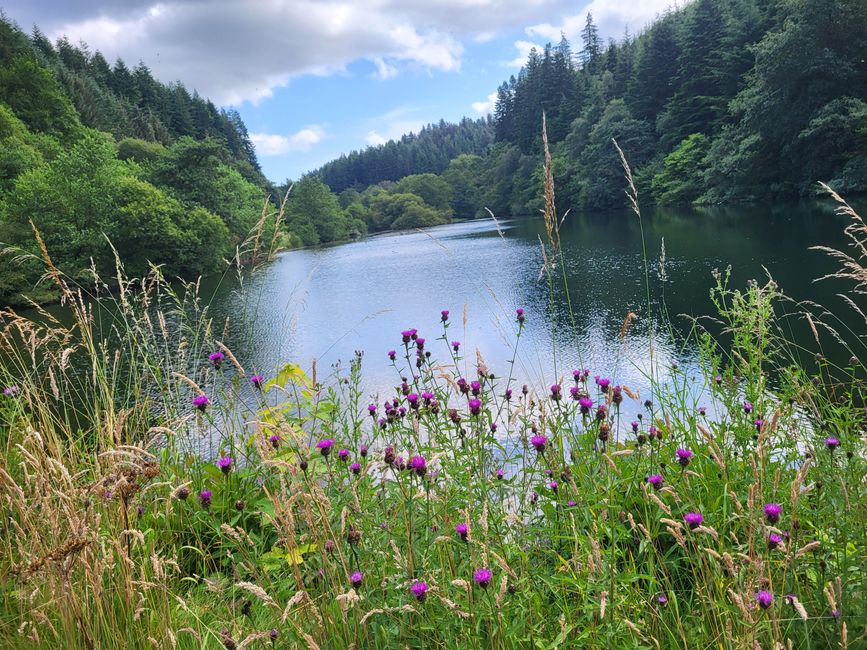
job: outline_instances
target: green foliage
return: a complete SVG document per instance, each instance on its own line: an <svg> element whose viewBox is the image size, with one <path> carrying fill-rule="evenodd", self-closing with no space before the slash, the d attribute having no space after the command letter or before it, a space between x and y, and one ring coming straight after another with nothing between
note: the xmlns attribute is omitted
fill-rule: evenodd
<svg viewBox="0 0 867 650"><path fill-rule="evenodd" d="M132 160L144 164L152 163L160 159L166 155L167 149L159 143L151 142L135 138L124 138L118 142L117 147L118 158L122 160Z"/></svg>
<svg viewBox="0 0 867 650"><path fill-rule="evenodd" d="M662 170L652 178L652 195L657 202L662 204L689 203L695 201L703 191L703 186L705 167L705 159L710 144L708 138L702 134L692 134L683 140L674 151L664 158Z"/></svg>
<svg viewBox="0 0 867 650"><path fill-rule="evenodd" d="M369 217L372 230L419 228L438 225L450 222L450 213L445 210L440 210L428 205L417 194L403 193L380 192L371 201Z"/></svg>
<svg viewBox="0 0 867 650"><path fill-rule="evenodd" d="M285 217L287 230L299 238L304 245L313 245L342 240L363 233L366 229L358 218L358 213L354 210L350 216L341 206L337 197L331 192L330 188L317 177L311 175L305 177L292 187L286 207Z"/></svg>
<svg viewBox="0 0 867 650"><path fill-rule="evenodd" d="M79 119L69 99L62 93L50 72L30 57L19 56L9 64L0 66L0 101L8 105L19 118L33 131L43 133L66 140L75 136L80 129Z"/></svg>
<svg viewBox="0 0 867 650"><path fill-rule="evenodd" d="M443 212L450 212L453 198L454 190L446 180L434 174L428 173L407 176L400 180L394 187L393 192L415 194L425 203L431 207Z"/></svg>

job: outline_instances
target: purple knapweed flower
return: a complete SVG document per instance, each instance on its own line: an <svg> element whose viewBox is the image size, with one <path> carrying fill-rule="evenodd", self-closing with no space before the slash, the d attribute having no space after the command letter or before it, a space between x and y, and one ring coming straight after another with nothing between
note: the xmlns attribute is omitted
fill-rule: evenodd
<svg viewBox="0 0 867 650"><path fill-rule="evenodd" d="M769 549L773 550L782 544L783 540L781 536L773 533L772 533L767 536L767 544Z"/></svg>
<svg viewBox="0 0 867 650"><path fill-rule="evenodd" d="M567 503L567 507L575 507L577 504L578 503L574 500L569 500Z"/></svg>
<svg viewBox="0 0 867 650"><path fill-rule="evenodd" d="M350 453L348 449L340 449L338 452L338 459L345 462L349 459Z"/></svg>
<svg viewBox="0 0 867 650"><path fill-rule="evenodd" d="M223 362L226 356L220 351L216 351L209 355L209 359L212 363L215 369L220 369Z"/></svg>
<svg viewBox="0 0 867 650"><path fill-rule="evenodd" d="M512 388L511 390L510 388L505 390L504 396L506 401L510 401L513 393Z"/></svg>
<svg viewBox="0 0 867 650"><path fill-rule="evenodd" d="M771 591L763 590L756 593L755 596L756 601L762 609L768 609L772 605L773 601L773 595Z"/></svg>
<svg viewBox="0 0 867 650"><path fill-rule="evenodd" d="M204 412L210 403L209 399L206 395L203 394L195 396L192 400L192 403L194 407L198 409L199 411Z"/></svg>
<svg viewBox="0 0 867 650"><path fill-rule="evenodd" d="M825 437L824 443L827 449L832 452L840 446L840 440L835 437Z"/></svg>
<svg viewBox="0 0 867 650"><path fill-rule="evenodd" d="M595 381L601 392L606 393L611 383L611 380L607 378L602 378L598 376L595 376Z"/></svg>
<svg viewBox="0 0 867 650"><path fill-rule="evenodd" d="M410 590L413 595L419 602L423 602L425 600L428 589L428 585L422 581L418 581L413 583Z"/></svg>
<svg viewBox="0 0 867 650"><path fill-rule="evenodd" d="M461 345L462 344L458 341L452 341L451 345L454 351L454 352L458 352Z"/></svg>
<svg viewBox="0 0 867 650"><path fill-rule="evenodd" d="M417 337L415 340L416 346L418 350L422 350L424 349L425 339L421 337Z"/></svg>
<svg viewBox="0 0 867 650"><path fill-rule="evenodd" d="M404 343L409 343L417 334L417 329L409 329L401 332L402 339Z"/></svg>
<svg viewBox="0 0 867 650"><path fill-rule="evenodd" d="M371 418L372 417L376 418L377 409L377 405L375 404L369 404L367 408L368 408L368 412Z"/></svg>
<svg viewBox="0 0 867 650"><path fill-rule="evenodd" d="M537 452L543 453L545 449L548 442L546 436L539 434L532 437L530 442Z"/></svg>
<svg viewBox="0 0 867 650"><path fill-rule="evenodd" d="M5 396L10 397L15 395L19 392L19 388L16 384L5 387L3 392Z"/></svg>
<svg viewBox="0 0 867 650"><path fill-rule="evenodd" d="M363 458L365 458L368 454L368 446L364 444L362 444L359 448L359 455Z"/></svg>
<svg viewBox="0 0 867 650"><path fill-rule="evenodd" d="M441 313L441 321L444 323L448 321L449 315L449 310L442 310Z"/></svg>
<svg viewBox="0 0 867 650"><path fill-rule="evenodd" d="M516 317L519 324L523 324L525 320L524 309L522 308L517 308L516 311Z"/></svg>
<svg viewBox="0 0 867 650"><path fill-rule="evenodd" d="M707 410L705 406L699 406L697 410L698 414L702 416L706 416L706 414Z"/></svg>
<svg viewBox="0 0 867 650"><path fill-rule="evenodd" d="M555 401L559 401L561 397L561 386L558 384L554 384L550 386L551 397Z"/></svg>
<svg viewBox="0 0 867 650"><path fill-rule="evenodd" d="M489 569L485 568L479 568L474 572L473 579L480 587L485 588L490 584L492 577L492 573Z"/></svg>
<svg viewBox="0 0 867 650"><path fill-rule="evenodd" d="M458 523L455 527L455 532L462 540L466 541L468 537L468 524L461 522L463 523Z"/></svg>
<svg viewBox="0 0 867 650"><path fill-rule="evenodd" d="M763 427L765 423L763 419L759 418L754 421L754 422L757 432L761 432Z"/></svg>
<svg viewBox="0 0 867 650"><path fill-rule="evenodd" d="M354 571L350 576L350 582L353 588L357 589L361 586L363 579L363 573L360 571Z"/></svg>
<svg viewBox="0 0 867 650"><path fill-rule="evenodd" d="M779 520L782 509L782 505L775 503L768 503L764 505L764 513L769 523L775 523Z"/></svg>
<svg viewBox="0 0 867 650"><path fill-rule="evenodd" d="M503 480L504 476L504 471L501 469L497 469L495 473L495 476L497 480Z"/></svg>
<svg viewBox="0 0 867 650"><path fill-rule="evenodd" d="M662 475L658 474L653 474L655 475L648 476L646 480L648 484L650 484L654 489L658 489L663 485L664 479Z"/></svg>
<svg viewBox="0 0 867 650"><path fill-rule="evenodd" d="M264 376L256 374L250 377L250 381L253 386L257 389L261 390L263 386L264 382Z"/></svg>
<svg viewBox="0 0 867 650"><path fill-rule="evenodd" d="M278 434L273 434L269 437L269 441L274 449L278 448L280 443L282 439L280 435Z"/></svg>
<svg viewBox="0 0 867 650"><path fill-rule="evenodd" d="M693 454L690 450L682 448L676 450L676 454L678 463L684 468L688 465Z"/></svg>
<svg viewBox="0 0 867 650"><path fill-rule="evenodd" d="M697 512L689 512L684 515L684 520L687 525L692 529L696 528L702 524L704 520L703 515Z"/></svg>
<svg viewBox="0 0 867 650"><path fill-rule="evenodd" d="M662 606L666 605L668 601L667 597L663 594L659 594L656 598L657 603Z"/></svg>
<svg viewBox="0 0 867 650"><path fill-rule="evenodd" d="M468 403L469 410L472 415L479 415L481 411L482 402L478 399L470 399Z"/></svg>
<svg viewBox="0 0 867 650"><path fill-rule="evenodd" d="M217 462L217 466L222 472L222 473L227 475L231 471L233 463L233 458L226 456L220 458Z"/></svg>
<svg viewBox="0 0 867 650"><path fill-rule="evenodd" d="M723 379L721 375L717 374L714 380L717 385L719 385L722 383Z"/></svg>
<svg viewBox="0 0 867 650"><path fill-rule="evenodd" d="M349 469L352 473L356 475L360 474L360 473L362 469L361 464L357 462L353 462L349 467Z"/></svg>
<svg viewBox="0 0 867 650"><path fill-rule="evenodd" d="M582 414L588 414L593 405L593 401L587 396L583 396L578 400L580 408Z"/></svg>
<svg viewBox="0 0 867 650"><path fill-rule="evenodd" d="M427 471L427 466L426 459L422 455L417 455L412 458L409 465L410 469L415 472L419 476L424 476Z"/></svg>
<svg viewBox="0 0 867 650"><path fill-rule="evenodd" d="M323 457L327 457L329 455L334 444L334 439L323 439L318 442L316 446L320 453Z"/></svg>
<svg viewBox="0 0 867 650"><path fill-rule="evenodd" d="M396 359L396 351L392 350L387 351L387 355L391 361L395 361Z"/></svg>
<svg viewBox="0 0 867 650"><path fill-rule="evenodd" d="M631 428L634 433L637 433L639 429L639 422L633 420L630 424Z"/></svg>
<svg viewBox="0 0 867 650"><path fill-rule="evenodd" d="M481 383L475 379L474 381L470 382L470 389L473 395L478 396L481 391Z"/></svg>
<svg viewBox="0 0 867 650"><path fill-rule="evenodd" d="M204 489L199 492L199 497L202 507L206 508L206 509L210 506L212 498L212 491Z"/></svg>
<svg viewBox="0 0 867 650"><path fill-rule="evenodd" d="M752 412L753 408L753 406L751 402L745 400L742 406L745 413L748 414Z"/></svg>
<svg viewBox="0 0 867 650"><path fill-rule="evenodd" d="M407 401L412 409L418 409L419 405L419 396L415 393L411 393L407 395Z"/></svg>
<svg viewBox="0 0 867 650"><path fill-rule="evenodd" d="M532 504L534 504L538 501L539 495L536 491L531 492L530 500Z"/></svg>
<svg viewBox="0 0 867 650"><path fill-rule="evenodd" d="M549 482L548 486L551 491L556 492L557 492L558 488L558 482L553 480Z"/></svg>

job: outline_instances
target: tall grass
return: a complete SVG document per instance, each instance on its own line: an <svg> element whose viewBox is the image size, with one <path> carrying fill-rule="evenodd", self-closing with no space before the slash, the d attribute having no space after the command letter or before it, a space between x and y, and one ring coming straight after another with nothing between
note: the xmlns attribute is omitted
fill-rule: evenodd
<svg viewBox="0 0 867 650"><path fill-rule="evenodd" d="M720 275L712 294L730 343L723 344L698 326L693 333L702 353L707 412L678 389L679 370L670 384L654 384L651 404L616 381L576 369L563 384L525 388L509 369L488 368L479 356L451 345L452 317L433 313L423 332L395 333L394 394L369 405L361 389L364 356L359 353L344 373L326 382L290 364L261 379L234 357L192 284L175 290L157 271L139 282L117 275L119 290L108 309L88 301L48 262L48 268L74 318L65 325L45 311L26 316L7 310L0 315L0 381L11 389L0 403L4 452L0 458L0 500L2 504L0 642L7 647L216 647L695 648L860 647L865 643L865 488L863 366L854 362L842 393L791 361L783 329L776 326L782 297L773 283L732 290ZM525 321L537 315L522 311L512 323L516 351ZM631 336L628 316L621 335Z"/></svg>

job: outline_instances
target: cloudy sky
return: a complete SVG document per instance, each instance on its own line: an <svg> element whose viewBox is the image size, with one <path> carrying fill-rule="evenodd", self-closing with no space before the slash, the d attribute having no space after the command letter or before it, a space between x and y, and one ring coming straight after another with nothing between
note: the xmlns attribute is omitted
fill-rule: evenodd
<svg viewBox="0 0 867 650"><path fill-rule="evenodd" d="M591 10L603 36L619 38L627 27L634 34L675 0L321 0L6 0L0 0L4 13L28 32L35 23L52 39L65 35L75 42L82 40L112 61L119 56L132 65L143 60L162 82L180 81L223 106L236 106L247 124L266 175L277 182L296 177L345 152L400 136L433 121L483 115L492 108L491 95L500 83L521 67L531 46L558 41L563 31L577 52L586 13Z"/></svg>

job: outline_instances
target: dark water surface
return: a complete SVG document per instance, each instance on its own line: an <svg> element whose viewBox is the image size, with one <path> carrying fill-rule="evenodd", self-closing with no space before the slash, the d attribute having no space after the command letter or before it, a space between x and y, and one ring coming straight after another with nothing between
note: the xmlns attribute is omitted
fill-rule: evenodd
<svg viewBox="0 0 867 650"><path fill-rule="evenodd" d="M234 278L206 284L206 296L212 292L212 315L232 319L231 348L246 367L271 376L284 362L293 361L308 369L316 357L320 379L340 360L345 368L356 350L364 350L364 385L368 394L388 397L398 378L385 353L400 348L400 330L416 327L437 359L450 359L438 318L442 309L452 312L448 340L460 340L466 361L465 377L475 373L476 348L495 374L507 374L516 332L515 307L525 308L527 319L515 369L516 378L546 387L577 366L647 392L650 348L640 226L634 214L626 212L568 215L560 228L574 327L559 271L550 287L548 277L539 278L542 261L540 239L545 237L542 219L532 217L496 222L490 219L456 223L427 230L375 236L335 247L287 252L270 265L239 282ZM843 312L841 300L834 295L845 286L835 282L814 283L814 279L835 269L833 262L810 245L846 246L842 231L847 221L834 215L831 205L814 203L774 207L744 207L720 209L657 209L643 215L655 312L665 306L679 335L689 331L689 322L678 316L712 314L709 290L714 282L711 272L731 266L732 287L744 287L749 279L766 280L765 268L793 300L810 299ZM654 341L658 375L664 378L674 363L689 374L697 362L694 347L673 341L666 331L658 331ZM639 319L623 341L618 336L626 313L635 312ZM816 346L802 322L798 335L805 345ZM664 238L666 281L660 277L659 258Z"/></svg>

